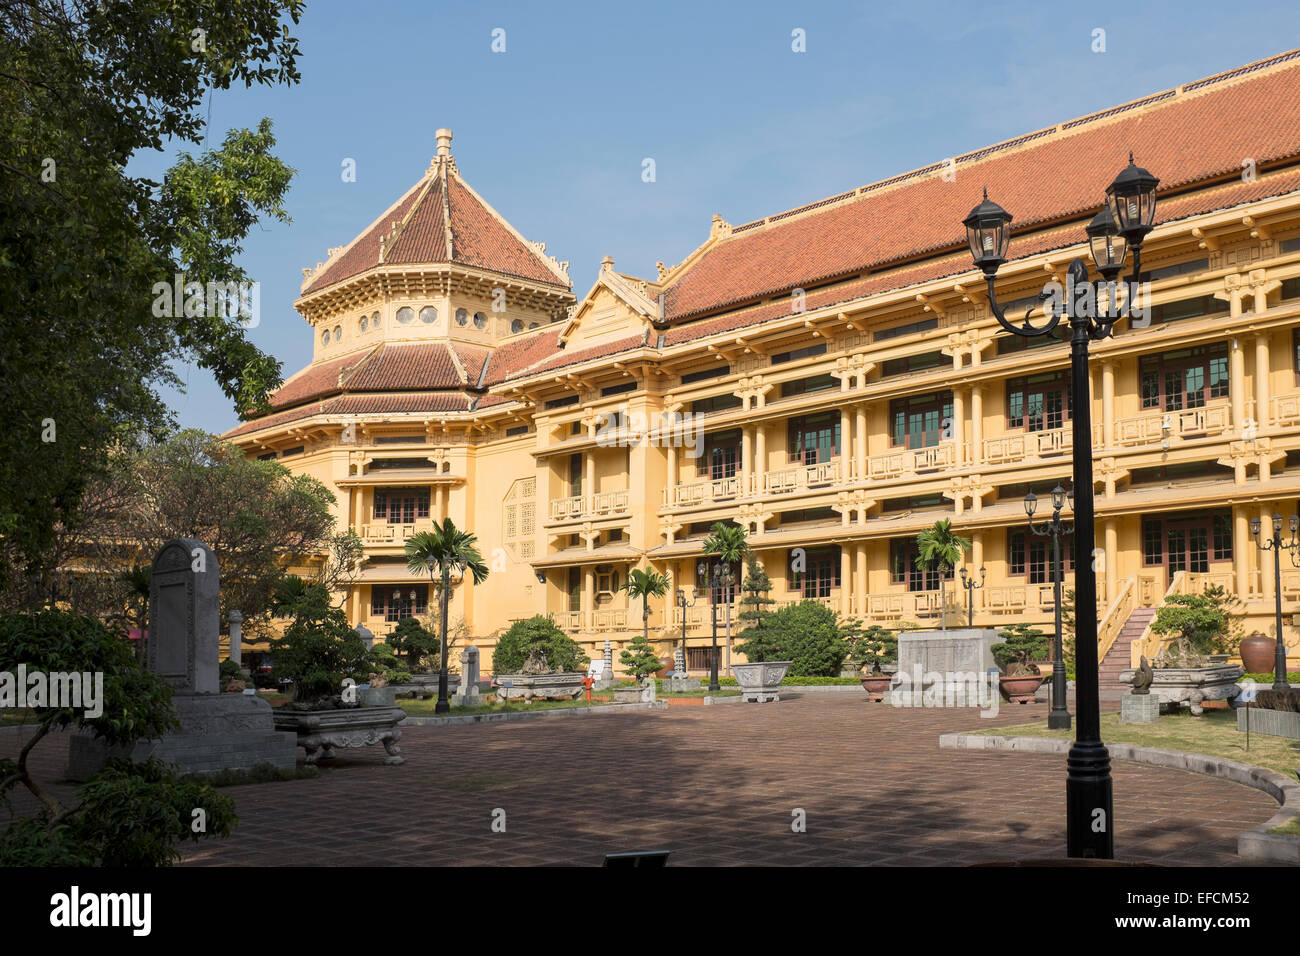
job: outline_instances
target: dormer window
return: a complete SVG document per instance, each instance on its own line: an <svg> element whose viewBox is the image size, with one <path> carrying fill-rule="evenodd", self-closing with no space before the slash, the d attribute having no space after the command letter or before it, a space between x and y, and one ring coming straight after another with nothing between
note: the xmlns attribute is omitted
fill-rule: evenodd
<svg viewBox="0 0 1300 956"><path fill-rule="evenodd" d="M456 325L463 327L467 326L469 319L469 315L466 309L458 309L455 314Z"/></svg>
<svg viewBox="0 0 1300 956"><path fill-rule="evenodd" d="M438 318L438 314L437 309L431 306L426 306L420 310L420 318L422 323L427 324L432 324L436 322Z"/></svg>
<svg viewBox="0 0 1300 956"><path fill-rule="evenodd" d="M409 307L402 307L397 310L396 317L398 323L404 325L410 324L414 319L414 311Z"/></svg>

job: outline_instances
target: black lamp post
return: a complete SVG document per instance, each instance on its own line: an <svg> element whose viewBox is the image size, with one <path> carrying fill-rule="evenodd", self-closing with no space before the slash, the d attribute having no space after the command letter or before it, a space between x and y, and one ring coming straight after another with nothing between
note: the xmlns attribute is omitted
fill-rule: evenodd
<svg viewBox="0 0 1300 956"><path fill-rule="evenodd" d="M680 643L681 655L681 676L686 678L688 670L686 648L687 608L694 606L694 601L687 603L685 590L679 588L676 592L676 599L681 611L681 639Z"/></svg>
<svg viewBox="0 0 1300 956"><path fill-rule="evenodd" d="M1289 690L1286 660L1286 652L1283 634L1281 571L1280 553L1285 550L1290 553L1293 565L1297 563L1296 558L1300 545L1296 535L1300 527L1300 516L1291 516L1290 521L1291 540L1288 544L1282 540L1283 518L1275 512L1272 519L1272 537L1260 540L1261 518L1253 518L1250 523L1251 532L1259 549L1264 552L1272 551L1274 555L1275 575L1275 621L1276 625L1275 678L1271 689L1283 691Z"/></svg>
<svg viewBox="0 0 1300 956"><path fill-rule="evenodd" d="M1024 499L1025 511L1030 519L1029 526L1031 532L1036 536L1053 538L1054 626L1052 695L1052 705L1047 725L1052 729L1069 729L1071 725L1071 716L1066 705L1067 692L1066 671L1063 654L1062 603L1062 570L1060 537L1074 533L1074 526L1062 522L1060 516L1067 499L1073 504L1073 493L1067 494L1058 482L1051 494L1053 510L1051 519L1037 525L1032 521L1037 505L1037 498L1031 491Z"/></svg>
<svg viewBox="0 0 1300 956"><path fill-rule="evenodd" d="M983 587L985 582L986 570L982 565L979 570L980 575L979 582L975 581L973 575L969 576L964 566L960 571L961 583L967 594L968 614L968 628L973 628L973 591Z"/></svg>
<svg viewBox="0 0 1300 956"><path fill-rule="evenodd" d="M720 691L718 668L718 640L717 600L719 590L723 583L729 580L730 570L726 563L718 560L711 567L703 560L699 564L700 572L709 574L712 636L709 691Z"/></svg>
<svg viewBox="0 0 1300 956"><path fill-rule="evenodd" d="M1063 317L1070 326L1073 459L1073 483L1076 499L1075 515L1077 730L1067 761L1067 852L1070 857L1113 858L1113 795L1108 751L1100 738L1096 589L1091 559L1095 541L1090 394L1088 362L1090 342L1110 336L1115 322L1131 313L1140 274L1140 256L1143 240L1153 227L1158 179L1135 164L1131 161L1106 190L1106 205L1086 228L1091 256L1103 281L1094 284L1081 257L1071 262L1062 295L1046 287L1038 297L1055 300L1041 325L1030 324L1028 309L1020 326L1009 321L996 301L995 275L1008 254L1012 216L986 196L963 222L975 265L984 273L990 310L1005 331L1025 338L1052 334ZM1122 308L1118 301L1116 282L1131 246L1133 253L1133 269ZM1109 293L1105 316L1096 306L1102 289Z"/></svg>

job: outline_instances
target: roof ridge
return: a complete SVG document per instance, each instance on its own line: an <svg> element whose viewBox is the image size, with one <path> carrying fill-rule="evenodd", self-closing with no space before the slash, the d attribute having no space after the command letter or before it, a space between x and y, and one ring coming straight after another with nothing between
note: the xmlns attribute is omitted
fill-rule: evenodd
<svg viewBox="0 0 1300 956"><path fill-rule="evenodd" d="M1174 98L1196 94L1220 83L1229 82L1257 72L1283 66L1300 57L1300 47L1176 87L1166 89L1060 123L1022 134L953 157L863 185L837 194L731 227L718 239L725 241L738 235L834 204L853 201L914 179L938 172L948 167L949 162L958 165L978 162L990 156L1014 149L1047 136L1062 135L1088 125ZM707 240L696 252L710 244Z"/></svg>
<svg viewBox="0 0 1300 956"><path fill-rule="evenodd" d="M561 262L545 254L546 243L530 241L524 236L472 187L461 174L457 167L450 171L455 175L457 181L483 209L501 225L527 249L547 270L560 279L560 283L566 287L572 287L572 281L568 274L568 262Z"/></svg>
<svg viewBox="0 0 1300 956"><path fill-rule="evenodd" d="M346 387L345 382L350 379L364 367L368 365L380 351L387 347L388 342L382 341L372 346L368 354L364 355L356 364L340 372L338 386L341 389Z"/></svg>

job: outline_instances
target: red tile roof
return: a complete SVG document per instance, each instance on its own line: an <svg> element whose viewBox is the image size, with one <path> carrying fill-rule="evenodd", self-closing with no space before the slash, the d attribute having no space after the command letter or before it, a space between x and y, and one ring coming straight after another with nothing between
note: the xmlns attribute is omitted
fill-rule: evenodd
<svg viewBox="0 0 1300 956"><path fill-rule="evenodd" d="M987 185L989 196L1013 214L1016 230L1095 213L1108 185L1133 150L1139 164L1161 178L1161 193L1240 174L1247 156L1260 167L1300 155L1300 50L1164 93L957 158L954 181L943 180L941 164L818 203L765 220L733 228L732 234L717 241L666 286L666 306L669 319L687 317L963 245L962 221Z"/></svg>
<svg viewBox="0 0 1300 956"><path fill-rule="evenodd" d="M435 162L422 178L341 253L312 278L301 294L310 295L380 265L381 242L388 241L382 264L456 263L568 289L569 283L541 253L520 236L465 183L452 163ZM396 239L387 239L396 227Z"/></svg>
<svg viewBox="0 0 1300 956"><path fill-rule="evenodd" d="M442 341L410 344L385 344L364 364L344 377L343 386L349 392L444 388L461 388L467 383L452 359L450 346Z"/></svg>
<svg viewBox="0 0 1300 956"><path fill-rule="evenodd" d="M502 345L494 351L489 361L487 374L484 380L485 385L494 385L516 376L526 369L544 360L558 351L557 339L565 326L562 322L539 330L536 334L514 339Z"/></svg>
<svg viewBox="0 0 1300 956"><path fill-rule="evenodd" d="M309 367L291 377L270 398L271 408L284 408L312 399L335 393L341 390L340 378L349 370L363 362L375 349L371 349L354 353L339 359Z"/></svg>

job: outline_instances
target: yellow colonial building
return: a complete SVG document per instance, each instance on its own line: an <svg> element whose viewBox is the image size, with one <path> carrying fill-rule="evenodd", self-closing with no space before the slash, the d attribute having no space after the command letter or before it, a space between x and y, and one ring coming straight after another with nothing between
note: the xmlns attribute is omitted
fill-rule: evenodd
<svg viewBox="0 0 1300 956"><path fill-rule="evenodd" d="M1020 340L1001 332L990 312L960 224L984 189L1015 216L1008 260L997 276L998 297L1017 316L1086 249L1084 229L1130 152L1161 180L1156 222L1142 256L1150 313L1093 346L1092 410L1103 669L1114 672L1154 646L1146 623L1165 595L1221 583L1247 603L1247 629L1273 634L1273 555L1258 551L1248 523L1296 513L1300 479L1300 57L1297 50L738 226L715 215L704 243L651 278L623 274L607 256L591 289L576 297L564 264L518 233L462 179L444 129L426 174L354 240L305 273L298 307L314 340L314 360L275 394L271 411L227 434L252 456L273 457L337 490L339 519L366 542L366 563L344 604L350 619L383 637L401 617L429 608L428 580L405 570L403 541L445 515L477 534L493 572L484 585L457 587L452 608L484 651L512 620L547 613L598 657L607 637L616 649L641 628L642 610L621 590L632 567L655 567L673 580L669 599L652 603L649 626L666 654L683 619L671 595L682 588L690 669L708 667L709 593L697 565L708 526L723 519L743 524L781 603L813 598L862 621L936 623L945 610L938 577L915 566L915 534L946 516L973 543L964 566L988 571L973 599L977 626L1052 619L1049 543L1028 533L1022 498L1071 481L1068 345L1056 339ZM1293 653L1300 572L1284 555L1281 589ZM965 622L966 593L946 583L949 623Z"/></svg>

